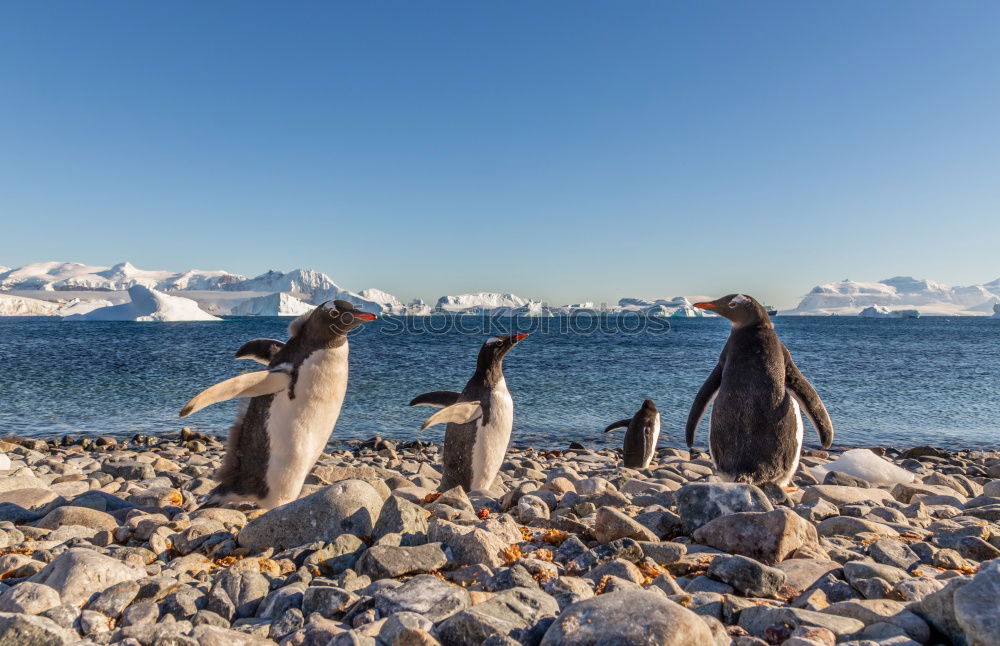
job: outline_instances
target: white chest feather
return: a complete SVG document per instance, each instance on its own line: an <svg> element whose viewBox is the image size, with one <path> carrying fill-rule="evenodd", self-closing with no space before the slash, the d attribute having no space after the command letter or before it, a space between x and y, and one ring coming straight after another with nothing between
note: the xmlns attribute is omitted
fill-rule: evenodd
<svg viewBox="0 0 1000 646"><path fill-rule="evenodd" d="M477 433L473 449L472 464L471 490L475 491L489 489L493 482L502 464L511 435L513 416L513 402L503 379L491 391L489 423L483 424L482 417L477 422Z"/></svg>
<svg viewBox="0 0 1000 646"><path fill-rule="evenodd" d="M324 449L339 416L347 386L348 372L348 344L344 344L337 348L314 352L299 366L293 398L285 391L277 394L271 407L268 424L270 445L270 451L267 475L269 494L266 502L282 504L297 497L306 476Z"/></svg>
<svg viewBox="0 0 1000 646"><path fill-rule="evenodd" d="M660 434L660 415L657 413L654 420L652 438L651 449L643 465L643 468L648 467L653 457L656 454L658 442Z"/></svg>

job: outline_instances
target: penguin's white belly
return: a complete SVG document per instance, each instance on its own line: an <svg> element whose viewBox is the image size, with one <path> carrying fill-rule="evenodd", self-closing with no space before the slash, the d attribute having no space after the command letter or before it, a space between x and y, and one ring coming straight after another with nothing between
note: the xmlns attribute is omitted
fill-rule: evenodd
<svg viewBox="0 0 1000 646"><path fill-rule="evenodd" d="M266 478L269 492L262 505L267 508L283 504L297 498L306 477L324 449L339 416L347 386L348 370L348 346L346 342L341 347L314 352L300 365L294 389L294 399L290 399L288 390L276 395L269 411L268 428L270 451Z"/></svg>
<svg viewBox="0 0 1000 646"><path fill-rule="evenodd" d="M649 453L643 463L642 468L648 467L657 450L658 441L660 434L660 416L658 412L655 417L651 447Z"/></svg>
<svg viewBox="0 0 1000 646"><path fill-rule="evenodd" d="M503 380L492 390L490 404L490 418L488 424L483 424L481 417L477 422L476 437L473 447L470 491L488 490L496 477L504 458L511 434L513 417L513 401Z"/></svg>
<svg viewBox="0 0 1000 646"><path fill-rule="evenodd" d="M795 433L794 456L790 469L777 484L781 486L787 486L791 481L797 469L800 459L804 435L804 428L800 405L795 397L786 389L787 393L792 405L795 417Z"/></svg>

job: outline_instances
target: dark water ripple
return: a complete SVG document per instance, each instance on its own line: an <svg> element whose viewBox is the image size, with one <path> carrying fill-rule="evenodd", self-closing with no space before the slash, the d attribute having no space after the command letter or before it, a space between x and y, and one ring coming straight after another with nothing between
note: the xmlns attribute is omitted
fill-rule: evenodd
<svg viewBox="0 0 1000 646"><path fill-rule="evenodd" d="M113 434L175 432L181 425L176 413L185 401L206 386L258 365L230 359L241 342L256 336L284 337L287 318L234 318L221 323L112 323L0 318L0 435ZM949 447L996 447L1000 442L998 407L1000 403L1000 320L961 318L927 318L912 320L783 317L776 319L777 331L829 407L840 444L909 446L926 443ZM555 330L535 333L506 358L507 381L516 403L514 442L539 446L563 446L572 439L589 443L620 442L620 437L599 432L607 423L630 415L647 395L655 400L663 417L665 444L682 445L684 421L695 393L710 370L729 332L723 320L671 320L669 333L584 334ZM485 335L457 332L384 334L399 321L379 321L351 339L351 377L347 401L333 438L340 440L366 438L376 434L399 439L441 439L443 428L416 431L429 409L405 407L412 395L436 389L460 389L471 373L475 354ZM232 419L236 404L229 402L206 409L185 422L196 430L223 434ZM706 442L704 422L699 440Z"/></svg>

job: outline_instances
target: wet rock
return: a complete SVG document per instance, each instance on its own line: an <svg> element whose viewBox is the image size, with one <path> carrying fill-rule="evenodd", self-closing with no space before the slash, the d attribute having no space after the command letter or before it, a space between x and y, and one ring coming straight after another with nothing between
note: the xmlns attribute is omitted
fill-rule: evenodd
<svg viewBox="0 0 1000 646"><path fill-rule="evenodd" d="M785 583L786 575L782 570L767 566L753 559L743 556L720 556L712 560L708 570L708 576L728 584L744 595L756 597L774 598Z"/></svg>
<svg viewBox="0 0 1000 646"><path fill-rule="evenodd" d="M346 480L319 490L314 493L271 510L249 522L239 533L239 544L256 553L269 548L285 549L322 540L331 540L340 534L347 533L359 536L371 536L382 505L382 499L370 484L357 480Z"/></svg>
<svg viewBox="0 0 1000 646"><path fill-rule="evenodd" d="M753 485L734 483L693 483L681 487L676 493L678 511L686 531L691 533L718 517L739 512L768 512L773 510L773 506L763 491Z"/></svg>
<svg viewBox="0 0 1000 646"><path fill-rule="evenodd" d="M741 554L768 564L774 564L783 560L797 550L806 546L817 545L818 539L813 525L789 509L783 507L767 512L746 512L730 514L716 518L695 531L694 538L698 542L727 552Z"/></svg>
<svg viewBox="0 0 1000 646"><path fill-rule="evenodd" d="M540 646L595 646L609 644L624 646L645 646L652 643L661 646L712 646L714 641L711 631L696 614L656 593L643 591L625 591L606 594L571 605L563 611L546 631Z"/></svg>

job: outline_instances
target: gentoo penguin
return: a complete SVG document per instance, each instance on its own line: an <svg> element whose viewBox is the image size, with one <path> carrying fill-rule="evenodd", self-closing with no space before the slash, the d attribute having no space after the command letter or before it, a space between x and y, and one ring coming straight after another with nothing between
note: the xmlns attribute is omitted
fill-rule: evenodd
<svg viewBox="0 0 1000 646"><path fill-rule="evenodd" d="M605 429L605 433L618 428L627 427L623 445L624 461L624 466L637 469L646 468L649 464L655 452L660 432L660 416L654 402L650 399L645 399L639 411L632 417L618 421L610 425Z"/></svg>
<svg viewBox="0 0 1000 646"><path fill-rule="evenodd" d="M269 369L239 375L204 390L185 405L179 416L185 417L209 405L234 398L247 398L229 432L225 457L216 477L220 484L210 493L206 504L219 504L231 501L252 501L267 510L296 499L307 475L324 449L340 413L348 380L348 332L361 323L374 320L375 315L357 310L349 301L329 301L294 320L289 326L287 343L271 339L255 339L244 344L234 356L238 359L252 359L266 365Z"/></svg>
<svg viewBox="0 0 1000 646"><path fill-rule="evenodd" d="M688 447L692 446L696 429L707 408L714 400L709 437L710 453L720 475L732 481L755 484L775 483L783 487L789 484L798 466L803 438L802 409L809 415L825 449L830 446L834 433L830 417L818 394L796 366L788 350L778 338L768 314L757 300L741 294L732 294L713 301L696 303L695 307L713 312L731 320L732 330L717 364L697 394L687 419L686 440Z"/></svg>
<svg viewBox="0 0 1000 646"><path fill-rule="evenodd" d="M443 453L443 473L440 489L444 491L459 485L469 492L489 490L500 469L511 436L513 417L513 402L506 385L502 367L503 357L528 334L513 336L491 337L481 347L477 360L476 370L462 392L436 391L419 395L410 402L409 406L432 406L442 408L425 421L421 430L438 423L447 422Z"/></svg>

